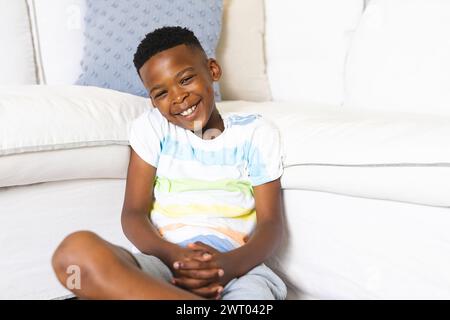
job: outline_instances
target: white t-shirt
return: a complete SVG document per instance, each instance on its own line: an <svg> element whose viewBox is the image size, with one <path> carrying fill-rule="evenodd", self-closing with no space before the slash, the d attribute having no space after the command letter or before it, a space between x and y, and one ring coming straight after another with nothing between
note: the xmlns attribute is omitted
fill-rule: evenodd
<svg viewBox="0 0 450 320"><path fill-rule="evenodd" d="M244 244L256 225L256 214L253 187L275 180L281 176L283 171L280 136L277 128L257 114L229 114L223 118L225 130L215 139L205 140L190 131L170 123L156 108L151 108L132 122L129 141L132 148L144 161L157 168L154 186L154 203L150 213L151 220L165 239L174 243L185 245L190 242L201 241L211 245L221 251L227 251Z"/></svg>

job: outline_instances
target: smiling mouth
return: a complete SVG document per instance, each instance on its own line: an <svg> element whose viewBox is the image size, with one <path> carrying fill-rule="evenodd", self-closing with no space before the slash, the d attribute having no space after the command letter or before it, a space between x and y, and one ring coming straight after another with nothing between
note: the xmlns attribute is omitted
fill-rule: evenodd
<svg viewBox="0 0 450 320"><path fill-rule="evenodd" d="M196 112L200 103L200 101L194 105L180 113L179 113L175 115L180 116L186 119L192 118Z"/></svg>
<svg viewBox="0 0 450 320"><path fill-rule="evenodd" d="M194 105L188 109L178 114L184 116L188 116L194 112L197 108L198 103L197 105L196 103L196 105Z"/></svg>

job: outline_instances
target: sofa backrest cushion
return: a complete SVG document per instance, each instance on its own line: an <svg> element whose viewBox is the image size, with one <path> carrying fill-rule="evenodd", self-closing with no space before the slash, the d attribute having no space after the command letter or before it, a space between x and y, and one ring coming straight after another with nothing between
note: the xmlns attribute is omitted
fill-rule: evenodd
<svg viewBox="0 0 450 320"><path fill-rule="evenodd" d="M421 113L450 114L450 0L371 0L368 5L355 35L349 55L346 73L346 88L345 107L352 108Z"/></svg>
<svg viewBox="0 0 450 320"><path fill-rule="evenodd" d="M0 85L35 84L37 80L31 29L28 17L29 17L26 0L0 0L0 37L2 44L0 54Z"/></svg>
<svg viewBox="0 0 450 320"><path fill-rule="evenodd" d="M36 52L40 84L57 85L74 84L82 72L80 63L83 57L83 48L85 44L83 32L84 30L84 17L86 10L86 0L28 0L29 5L32 10L32 22L36 46Z"/></svg>
<svg viewBox="0 0 450 320"><path fill-rule="evenodd" d="M264 14L264 0L224 0L224 9L221 35L217 49L217 58L223 69L223 73L220 83L222 98L224 100L267 101L272 100L266 70L264 48L265 19Z"/></svg>
<svg viewBox="0 0 450 320"><path fill-rule="evenodd" d="M267 70L273 99L277 101L296 101L309 100L315 102L339 105L343 104L343 97L344 87L343 83L345 59L352 36L363 11L364 0L283 0L266 0L266 40Z"/></svg>

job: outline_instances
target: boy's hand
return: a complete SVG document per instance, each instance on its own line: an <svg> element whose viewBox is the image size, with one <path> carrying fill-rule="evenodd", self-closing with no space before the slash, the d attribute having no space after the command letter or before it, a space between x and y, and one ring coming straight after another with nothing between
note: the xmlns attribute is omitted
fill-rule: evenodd
<svg viewBox="0 0 450 320"><path fill-rule="evenodd" d="M187 248L178 247L172 251L169 264L174 276L172 283L177 286L196 294L206 298L217 298L222 289L218 279L222 273L216 268L212 268L208 262L211 258L211 255L206 253L204 250L194 250ZM195 263L200 267L195 278L190 278L186 277L181 268L186 263L190 264Z"/></svg>
<svg viewBox="0 0 450 320"><path fill-rule="evenodd" d="M188 244L188 249L192 251L192 255L180 261L176 261L174 265L176 272L174 282L175 284L201 296L209 298L219 298L224 286L234 277L229 266L229 262L225 255L217 250L201 242Z"/></svg>

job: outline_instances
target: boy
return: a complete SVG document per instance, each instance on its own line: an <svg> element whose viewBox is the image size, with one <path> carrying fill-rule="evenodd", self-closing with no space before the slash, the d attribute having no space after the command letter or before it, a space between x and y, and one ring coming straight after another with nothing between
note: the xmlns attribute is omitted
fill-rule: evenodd
<svg viewBox="0 0 450 320"><path fill-rule="evenodd" d="M215 106L213 84L221 75L221 68L214 59L208 59L198 40L191 31L180 27L163 27L148 34L138 47L134 60L139 75L148 91L154 107L133 121L130 133L131 153L121 220L124 233L141 253L134 254L107 242L91 232L82 231L71 234L58 247L52 259L52 264L60 282L65 286L68 276L66 269L72 265L80 266L81 282L79 287L67 286L78 296L83 298L140 299L285 299L287 287L263 262L277 249L282 235L282 216L280 210L280 178L282 171L279 135L277 130L257 115L232 115L222 118Z"/></svg>

